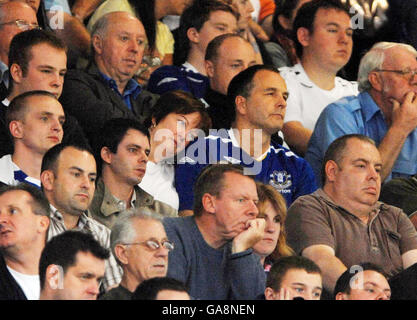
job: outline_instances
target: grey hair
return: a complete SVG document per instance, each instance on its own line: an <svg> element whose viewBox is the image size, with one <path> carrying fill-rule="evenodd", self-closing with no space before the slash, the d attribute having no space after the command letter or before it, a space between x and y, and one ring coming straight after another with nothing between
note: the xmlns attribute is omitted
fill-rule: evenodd
<svg viewBox="0 0 417 320"><path fill-rule="evenodd" d="M363 56L360 62L358 73L358 88L360 92L371 90L372 86L368 79L369 73L377 69L381 69L385 59L385 51L389 49L397 46L402 48L413 54L417 58L417 51L410 45L401 43L389 42L378 42Z"/></svg>
<svg viewBox="0 0 417 320"><path fill-rule="evenodd" d="M115 222L111 230L110 239L110 243L112 252L118 263L122 265L120 261L119 261L115 252L115 248L117 244L131 243L137 235L135 228L133 226L133 222L135 219L146 220L153 220L162 222L162 216L158 214L154 211L150 209L145 207L135 208L124 211L121 212Z"/></svg>

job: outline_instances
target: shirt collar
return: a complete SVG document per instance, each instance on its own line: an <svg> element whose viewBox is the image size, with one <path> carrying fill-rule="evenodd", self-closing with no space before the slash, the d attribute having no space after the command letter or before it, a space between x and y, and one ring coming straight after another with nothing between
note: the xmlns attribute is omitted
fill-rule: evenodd
<svg viewBox="0 0 417 320"><path fill-rule="evenodd" d="M378 105L375 102L371 96L368 92L361 92L358 96L359 102L365 116L366 122L367 122L372 118L373 118L375 114L379 112L380 113L382 117L384 117L382 112Z"/></svg>
<svg viewBox="0 0 417 320"><path fill-rule="evenodd" d="M123 200L119 200L117 197L113 196L108 188L107 188L102 179L100 179L97 186L97 190L96 193L99 189L104 189L104 194L102 203L100 207L100 209L101 213L105 216L109 216L116 213L121 211L126 210L126 204ZM131 201L131 207L135 207L136 199L136 187L135 185Z"/></svg>
<svg viewBox="0 0 417 320"><path fill-rule="evenodd" d="M199 73L200 75L200 73L192 64L187 61L182 65L187 71L191 71L195 73Z"/></svg>
<svg viewBox="0 0 417 320"><path fill-rule="evenodd" d="M61 223L64 224L64 219L62 213L60 213L51 203L50 205L51 209L51 213L50 218L53 218L57 220ZM83 230L89 223L87 215L83 212L80 216L76 228L80 230Z"/></svg>
<svg viewBox="0 0 417 320"><path fill-rule="evenodd" d="M141 91L141 87L137 81L133 79L129 79L129 80L126 85L125 89L123 93L124 94L120 93L115 80L113 79L101 72L99 72L100 75L107 85L118 93L123 97L127 96L132 95L135 100Z"/></svg>
<svg viewBox="0 0 417 320"><path fill-rule="evenodd" d="M7 65L5 65L1 60L0 63L0 83L3 81L8 89L9 83L9 70Z"/></svg>

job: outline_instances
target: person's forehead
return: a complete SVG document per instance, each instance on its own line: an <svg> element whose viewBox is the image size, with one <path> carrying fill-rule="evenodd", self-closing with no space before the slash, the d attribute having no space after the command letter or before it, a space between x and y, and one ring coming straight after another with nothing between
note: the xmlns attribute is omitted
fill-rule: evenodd
<svg viewBox="0 0 417 320"><path fill-rule="evenodd" d="M222 59L245 59L249 56L251 58L255 58L255 53L252 47L248 42L243 39L239 37L231 37L224 40L220 47L218 51L218 60Z"/></svg>
<svg viewBox="0 0 417 320"><path fill-rule="evenodd" d="M119 145L128 145L133 144L148 148L149 146L149 140L147 136L138 130L131 128L126 131L126 132L121 141Z"/></svg>
<svg viewBox="0 0 417 320"><path fill-rule="evenodd" d="M333 8L321 8L317 10L314 21L314 25L319 23L322 24L334 23L345 27L349 27L351 26L351 22L350 17L347 13L342 10L340 10Z"/></svg>
<svg viewBox="0 0 417 320"><path fill-rule="evenodd" d="M66 147L60 154L58 160L58 168L64 170L72 167L76 167L86 171L87 174L96 173L96 167L95 160L92 154L86 151L82 151L77 149L73 147Z"/></svg>
<svg viewBox="0 0 417 320"><path fill-rule="evenodd" d="M322 278L320 274L318 273L309 273L305 270L300 268L293 268L288 270L287 271L282 279L282 283L286 283L288 285L292 283L301 283L310 286L314 287L317 286L321 286L322 282Z"/></svg>
<svg viewBox="0 0 417 320"><path fill-rule="evenodd" d="M132 223L135 230L136 236L136 241L144 241L152 238L160 240L167 238L167 236L164 228L162 222L152 219L143 219L135 218Z"/></svg>
<svg viewBox="0 0 417 320"><path fill-rule="evenodd" d="M1 12L0 16L3 16L2 22L6 22L12 20L16 20L20 19L27 20L31 20L27 22L30 22L37 21L36 14L33 9L28 5L26 3L20 2L9 2L7 5L3 6Z"/></svg>
<svg viewBox="0 0 417 320"><path fill-rule="evenodd" d="M60 114L64 115L64 112L62 106L58 100L52 97L45 95L35 95L33 96L27 97L26 104L25 102L27 109L27 114L39 113L44 111L51 112L55 114Z"/></svg>
<svg viewBox="0 0 417 320"><path fill-rule="evenodd" d="M113 35L123 33L128 33L137 36L144 36L145 34L144 28L141 22L137 19L126 13L118 13L109 17L107 28L107 33Z"/></svg>
<svg viewBox="0 0 417 320"><path fill-rule="evenodd" d="M348 140L344 149L342 150L343 160L348 161L354 161L357 159L365 159L371 162L381 162L379 152L375 145L374 145L369 142L360 140L361 139L353 138Z"/></svg>
<svg viewBox="0 0 417 320"><path fill-rule="evenodd" d="M88 272L93 273L98 277L102 276L104 272L105 261L95 256L90 252L88 252L78 251L75 258L75 262L74 265L70 267L73 271L80 272Z"/></svg>
<svg viewBox="0 0 417 320"><path fill-rule="evenodd" d="M362 272L363 276L363 279L364 283L374 283L378 285L379 287L384 288L389 288L389 286L388 282L384 276L378 272L374 270L366 270Z"/></svg>
<svg viewBox="0 0 417 320"><path fill-rule="evenodd" d="M414 69L417 68L417 64L416 55L404 48L399 46L395 46L387 50L384 55L385 57L383 64L383 68L391 68L397 70L402 70L408 68Z"/></svg>
<svg viewBox="0 0 417 320"><path fill-rule="evenodd" d="M33 200L32 199L31 195L27 192L22 190L13 190L5 193L0 196L0 207L5 206L15 206L23 208L25 206L29 205L29 202Z"/></svg>
<svg viewBox="0 0 417 320"><path fill-rule="evenodd" d="M273 88L277 89L282 92L287 91L287 87L285 81L279 73L277 72L272 71L268 70L259 70L255 75L253 79L254 84L254 88L258 89L263 90L267 88Z"/></svg>
<svg viewBox="0 0 417 320"><path fill-rule="evenodd" d="M57 58L65 58L65 61L67 56L65 50L54 47L47 43L39 43L34 45L30 48L29 63L35 59L42 61L40 62L45 62L45 64L49 64L57 62L55 61L51 61L50 59L51 55L55 56Z"/></svg>
<svg viewBox="0 0 417 320"><path fill-rule="evenodd" d="M214 10L216 11L212 11L209 13L209 17L205 24L208 22L213 23L236 23L236 19L234 15L230 12L221 10Z"/></svg>
<svg viewBox="0 0 417 320"><path fill-rule="evenodd" d="M225 172L224 174L221 193L224 194L246 194L254 196L257 196L256 185L255 181L251 178L247 176L234 172Z"/></svg>

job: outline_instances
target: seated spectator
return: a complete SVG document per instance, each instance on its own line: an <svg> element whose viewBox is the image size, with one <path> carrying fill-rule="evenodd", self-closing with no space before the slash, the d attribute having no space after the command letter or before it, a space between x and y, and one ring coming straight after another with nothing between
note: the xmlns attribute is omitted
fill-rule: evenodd
<svg viewBox="0 0 417 320"><path fill-rule="evenodd" d="M102 131L101 142L98 147L99 151L101 176L97 180L95 193L89 209L89 211L93 218L110 228L112 227L118 216L121 211L131 208L148 207L162 215L177 215L177 211L165 204L153 199L151 195L138 186L145 174L150 150L149 139L149 132L145 127L135 120L119 118L107 121Z"/></svg>
<svg viewBox="0 0 417 320"><path fill-rule="evenodd" d="M231 80L235 75L251 66L256 64L255 52L249 42L238 35L234 34L225 34L216 37L208 44L205 57L205 66L207 75L209 79L209 86L204 97L204 101L208 104L208 112L212 120L212 129L230 128L232 122L235 114L234 106L230 104L227 98L227 90Z"/></svg>
<svg viewBox="0 0 417 320"><path fill-rule="evenodd" d="M228 5L220 1L194 1L192 5L183 12L178 33L178 39L175 43L174 52L174 66L164 66L157 69L151 74L148 84L148 90L154 93L162 94L168 91L177 90L183 90L192 94L198 99L203 97L208 86L208 80L206 73L204 62L205 53L208 43L218 35L237 32L237 13Z"/></svg>
<svg viewBox="0 0 417 320"><path fill-rule="evenodd" d="M391 292L390 286L386 278L382 269L378 266L371 263L363 263L361 264L352 266L352 267L344 272L339 278L336 283L334 293L335 300L390 300Z"/></svg>
<svg viewBox="0 0 417 320"><path fill-rule="evenodd" d="M86 147L82 146L59 144L48 151L45 155L42 161L41 178L43 190L51 205L51 221L48 233L48 240L68 230L80 231L92 234L97 241L106 249L110 249L110 231L107 227L90 217L87 211L92 200L95 191L96 169L96 165L94 157L90 150ZM121 279L121 271L112 253L106 261L105 277L103 283L103 288L107 290L119 283Z"/></svg>
<svg viewBox="0 0 417 320"><path fill-rule="evenodd" d="M282 67L290 67L298 63L299 63L295 48L295 44L293 38L293 26L294 20L299 9L303 4L312 1L310 0L287 0L285 1L278 1L273 16L272 21L273 33L270 38L270 42L266 42L265 46L271 58L273 65L279 68Z"/></svg>
<svg viewBox="0 0 417 320"><path fill-rule="evenodd" d="M77 119L91 145L96 145L95 138L100 137L100 130L106 121L113 118L132 118L142 122L147 116L157 97L142 89L138 83L132 78L140 66L145 47L146 35L142 23L135 17L125 12L112 12L100 18L92 32L92 46L94 50L94 56L86 70L70 70L66 75L63 92L60 100L66 112Z"/></svg>
<svg viewBox="0 0 417 320"><path fill-rule="evenodd" d="M266 283L265 296L265 300L320 300L322 289L322 276L320 268L311 260L300 256L290 256L288 257L281 258L274 263L268 275Z"/></svg>
<svg viewBox="0 0 417 320"><path fill-rule="evenodd" d="M257 218L258 212L256 205L258 199L255 181L249 176L245 175L242 167L238 165L226 164L215 164L203 169L194 187L195 193L194 216L173 218L164 218L163 223L168 237L175 245L175 249L169 253L168 276L183 282L189 289L189 293L193 298L202 299L224 300L229 299L252 299L262 293L265 287L265 274L257 256L253 253L252 246L263 238L266 220Z"/></svg>
<svg viewBox="0 0 417 320"><path fill-rule="evenodd" d="M341 136L329 145L323 163L323 188L311 194L298 198L289 209L286 221L286 225L289 243L296 253L304 256L316 262L323 272L323 283L329 293L334 292L335 283L342 273L351 266L366 261L380 265L388 277L394 276L417 262L417 233L411 222L401 209L377 201L380 193L382 163L380 154L373 141L368 137L357 134Z"/></svg>
<svg viewBox="0 0 417 320"><path fill-rule="evenodd" d="M49 216L50 210L48 201L39 189L26 184L21 184L17 186L3 186L0 190L0 300L39 300L40 285L38 273L39 260L46 241L46 236L49 224Z"/></svg>
<svg viewBox="0 0 417 320"><path fill-rule="evenodd" d="M145 121L145 125L149 128L150 136L150 151L147 162L145 175L139 185L140 187L154 197L154 199L168 205L177 211L179 204L178 195L174 186L174 165L175 159L193 139L197 128L202 129L206 134L211 125L211 121L205 110L203 103L197 100L189 93L177 90L165 93L161 97L157 102L152 110L149 118Z"/></svg>
<svg viewBox="0 0 417 320"><path fill-rule="evenodd" d="M257 205L259 211L258 218L265 218L265 227L264 238L253 246L254 252L260 256L260 260L266 272L269 272L271 267L275 261L281 257L290 256L294 254L293 250L286 244L286 236L284 224L287 210L285 200L279 192L272 186L257 182L257 191L259 199Z"/></svg>
<svg viewBox="0 0 417 320"><path fill-rule="evenodd" d="M330 105L323 111L318 120L310 141L306 158L311 165L316 175L317 180L320 180L320 171L325 151L332 141L343 135L356 133L366 135L375 141L382 159L381 179L387 181L394 177L402 177L414 175L417 171L417 100L415 100L417 80L415 72L417 68L417 52L413 47L404 44L383 42L377 44L362 58L359 70L359 88L361 92L358 96L344 98Z"/></svg>
<svg viewBox="0 0 417 320"><path fill-rule="evenodd" d="M99 242L90 234L77 231L66 231L47 242L41 256L39 264L39 275L41 286L40 300L96 300L99 292L99 287L104 277L105 261L109 256L109 251L101 246Z"/></svg>
<svg viewBox="0 0 417 320"><path fill-rule="evenodd" d="M297 36L295 40L296 51L301 62L291 67L284 67L280 69L282 76L286 82L290 95L288 101L288 110L283 128L284 139L293 151L302 156L306 153L308 143L319 115L326 106L342 97L358 94L357 84L348 81L336 76L337 72L348 62L351 55L353 43L352 38L353 31L348 10L337 0L314 0L303 5L298 11L293 24L293 30Z"/></svg>
<svg viewBox="0 0 417 320"><path fill-rule="evenodd" d="M9 72L8 67L9 63L8 59L10 44L15 35L23 31L35 28L39 28L35 11L28 4L21 2L6 2L4 3L0 3L0 101L4 99L7 96L9 84Z"/></svg>
<svg viewBox="0 0 417 320"><path fill-rule="evenodd" d="M138 286L132 296L132 300L190 300L190 297L188 293L186 288L183 283L175 279L167 277L156 277L144 281Z"/></svg>
<svg viewBox="0 0 417 320"><path fill-rule="evenodd" d="M187 148L184 155L177 163L175 177L175 184L180 203L179 210L188 210L181 214L192 214L193 195L192 188L200 171L210 163L224 162L229 163L239 163L245 167L245 172L255 176L256 180L273 185L284 197L288 206L299 196L313 192L316 188L314 175L308 163L285 148L271 141L271 136L281 129L286 109L286 101L288 93L284 80L275 68L261 65L256 65L244 70L233 78L228 89L228 98L235 103L236 116L231 129L212 132L205 138L201 137Z"/></svg>
<svg viewBox="0 0 417 320"><path fill-rule="evenodd" d="M0 109L0 155L13 153L13 146L6 123L5 114L10 103L15 97L28 91L43 90L50 92L58 99L62 92L64 77L67 70L67 64L66 47L64 43L52 33L38 29L33 29L22 32L16 35L11 42L9 53L9 92L6 98L1 102ZM86 145L87 141L82 130L74 117L67 115L63 127L64 134L62 142L74 142Z"/></svg>
<svg viewBox="0 0 417 320"><path fill-rule="evenodd" d="M28 91L14 98L7 109L6 114L6 123L13 141L13 154L7 154L0 158L0 183L8 185L15 185L21 182L29 183L40 188L40 178L42 158L49 149L62 141L63 133L62 125L66 119L61 105L53 94L46 91Z"/></svg>
<svg viewBox="0 0 417 320"><path fill-rule="evenodd" d="M123 270L123 277L118 287L112 289L103 295L100 299L107 300L130 300L132 294L135 290L137 286L146 280L155 277L162 277L166 276L168 265L168 252L174 249L174 244L168 240L160 216L153 213L148 208L142 208L138 209L132 209L121 214L113 226L111 236L111 246L113 253Z"/></svg>
<svg viewBox="0 0 417 320"><path fill-rule="evenodd" d="M148 47L145 53L144 62L147 66L140 69L137 74L141 79L147 81L150 75L155 69L161 65L172 65L173 61L174 43L174 38L167 25L160 21L163 18L168 15L181 15L190 1L188 0L152 0L144 1L122 0L106 0L100 5L89 20L87 28L91 31L96 21L106 13L117 11L125 11L139 18L145 29L148 42Z"/></svg>

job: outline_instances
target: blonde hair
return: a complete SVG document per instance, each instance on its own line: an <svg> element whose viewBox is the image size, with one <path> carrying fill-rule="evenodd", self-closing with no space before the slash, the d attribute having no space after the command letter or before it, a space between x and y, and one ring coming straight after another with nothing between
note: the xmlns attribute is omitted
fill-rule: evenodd
<svg viewBox="0 0 417 320"><path fill-rule="evenodd" d="M286 240L286 234L284 225L286 217L287 211L286 202L282 195L272 186L260 182L256 182L257 190L259 200L257 205L259 212L258 218L262 218L264 216L263 212L268 202L269 202L278 214L280 218L280 232L276 247L269 257L274 261L281 257L291 256L294 255L294 251L287 245Z"/></svg>

